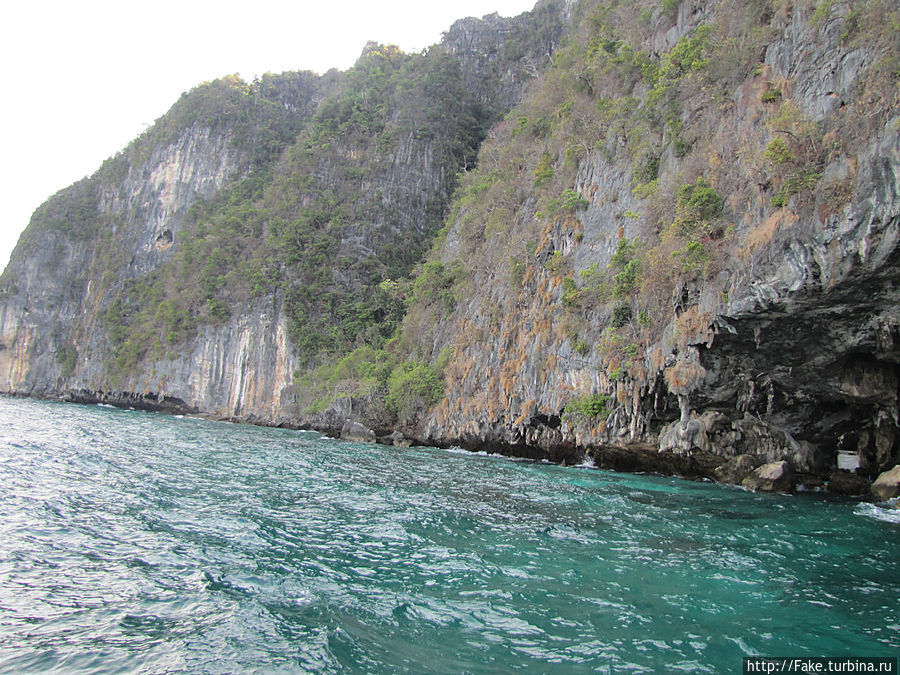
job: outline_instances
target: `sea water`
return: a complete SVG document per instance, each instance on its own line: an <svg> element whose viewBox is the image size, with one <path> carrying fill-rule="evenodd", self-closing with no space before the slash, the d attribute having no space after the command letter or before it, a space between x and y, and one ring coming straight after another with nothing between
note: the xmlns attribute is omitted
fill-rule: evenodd
<svg viewBox="0 0 900 675"><path fill-rule="evenodd" d="M235 425L131 411L0 397L0 672L79 673L296 673L719 672L739 672L744 655L897 656L900 642L900 511L817 495L757 495L731 487L656 476L619 474L427 448L404 449L335 441L315 433Z"/></svg>

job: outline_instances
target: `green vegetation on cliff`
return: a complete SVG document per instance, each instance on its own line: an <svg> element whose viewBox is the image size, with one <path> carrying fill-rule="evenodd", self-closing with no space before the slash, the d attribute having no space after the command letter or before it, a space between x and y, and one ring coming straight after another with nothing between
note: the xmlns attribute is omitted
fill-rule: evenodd
<svg viewBox="0 0 900 675"><path fill-rule="evenodd" d="M404 308L396 293L386 293L380 282L406 276L441 223L450 186L429 176L454 175L461 166L471 162L492 115L466 93L457 61L436 49L424 55L406 55L394 47L370 44L354 68L332 85L337 92L325 99L282 157L264 171L231 186L212 201L198 203L190 213L179 248L170 267L163 271L167 287L163 298L150 298L150 304L171 303L177 312L204 323L225 320L235 308L277 292L284 299L292 344L304 361L314 365L321 355L336 355L362 344L380 345L391 336ZM425 152L411 167L409 151ZM420 180L403 174L410 170L428 174Z"/></svg>
<svg viewBox="0 0 900 675"><path fill-rule="evenodd" d="M246 83L237 75L231 75L204 83L183 94L168 112L123 151L103 164L98 173L102 181L110 186L125 178L129 169L138 168L160 149L177 142L184 132L194 127L208 128L212 133L223 132L229 136L231 145L246 156L247 168L258 169L269 165L293 139L312 111L311 93L319 87L318 78L314 73L305 71L276 74L268 73L250 83Z"/></svg>
<svg viewBox="0 0 900 675"><path fill-rule="evenodd" d="M477 151L488 129L506 110L492 101L491 88L504 87L503 79L523 68L519 59L540 57L559 28L559 14L547 3L529 19L519 20L503 55L491 55L492 74L472 88L473 72L464 72L461 58L441 44L419 54L405 54L396 47L369 43L354 67L343 73L331 72L317 80L307 74L268 76L248 85L235 77L223 78L184 95L171 111L127 150L105 164L98 175L106 182L121 180L157 148L176 142L185 129L200 127L223 131L249 163L213 199L197 201L188 213L166 263L151 273L111 285L100 319L114 349L107 369L114 377L125 378L144 362L172 355L204 325L223 323L256 303L273 303L284 312L291 347L301 366L297 382L310 411L335 398L334 379L348 380L330 369L344 355L382 363L385 346L394 335L409 303L442 294L445 312L452 310L452 273L429 263L414 284L408 278L443 224L458 174L476 164ZM386 410L400 416L411 414L409 399L429 406L439 388L433 372L435 354L408 360L409 352L395 349L383 361L393 365L376 379L386 398ZM356 393L372 390L371 367L357 373ZM122 262L101 252L103 268ZM572 196L561 208L575 208ZM531 20L537 30L525 30Z"/></svg>
<svg viewBox="0 0 900 675"><path fill-rule="evenodd" d="M526 366L528 343L552 339L540 323L524 322L516 315L526 307L553 313L573 352L583 357L599 352L606 381L629 380L643 386L659 377L666 350L707 339L713 309L727 298L728 284L751 252L772 237L782 210L808 212L819 201L819 218L842 208L852 197L852 175L823 180L826 164L856 154L859 143L888 119L897 105L900 50L896 31L900 14L892 3L878 0L849 7L847 3L721 1L702 5L686 24L675 25L680 3L593 1L576 3L570 32L537 87L494 130L480 150L478 167L462 176L448 221L447 246L442 239L431 256L454 269L454 285L442 291L445 298L462 298L491 281L497 268L512 292L484 292L444 319L434 313L432 300L414 301L404 321L402 343L426 346L454 340L460 373L471 370L475 353L505 353L528 378L537 377ZM777 77L762 59L766 49L792 21L813 15L811 21L840 27L843 53L865 50L877 64L864 72L855 89L857 96L823 119L815 120L794 101L808 84ZM615 209L619 195L590 179L607 166L627 169L632 196ZM513 391L534 391L528 380L496 379L497 400L514 401ZM611 386L603 395L577 389L568 394L570 412L615 392ZM589 236L592 250L615 250L609 258L585 253L582 242ZM618 242L596 238L600 228L618 235ZM664 50L666 31L681 33ZM744 209L761 202L762 217ZM554 358L542 376L550 376L557 362ZM512 402L508 420L520 413ZM519 351L512 350L513 339L521 340ZM587 213L590 204L604 215Z"/></svg>

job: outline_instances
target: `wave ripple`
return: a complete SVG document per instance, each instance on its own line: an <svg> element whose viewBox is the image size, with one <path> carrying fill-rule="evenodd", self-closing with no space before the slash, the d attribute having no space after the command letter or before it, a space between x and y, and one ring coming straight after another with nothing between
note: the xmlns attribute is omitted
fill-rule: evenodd
<svg viewBox="0 0 900 675"><path fill-rule="evenodd" d="M546 673L586 670L653 672L666 667L699 672L735 670L747 654L890 655L900 646L900 524L873 507L818 496L776 497L668 478L622 475L429 449L399 449L344 443L305 433L216 423L103 408L0 398L0 672L334 672L487 673L518 669Z"/></svg>

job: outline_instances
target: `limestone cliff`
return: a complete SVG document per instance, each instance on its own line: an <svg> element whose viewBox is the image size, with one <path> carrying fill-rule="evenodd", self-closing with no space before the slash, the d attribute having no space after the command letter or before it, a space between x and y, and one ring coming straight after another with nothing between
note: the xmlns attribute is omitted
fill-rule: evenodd
<svg viewBox="0 0 900 675"><path fill-rule="evenodd" d="M313 360L349 341L394 330L384 314L398 309L366 308L383 276L405 274L426 249L448 206L457 173L471 163L487 126L523 95L523 86L543 68L563 30L562 2L543 0L534 11L509 20L494 16L463 21L425 55L406 55L395 48L369 43L354 68L344 73L268 75L248 85L234 76L206 84L187 94L144 135L93 175L54 196L36 212L2 277L0 312L0 390L12 393L186 411L270 424L300 424L293 377ZM498 68L496 78L481 77L490 66ZM348 327L333 331L330 325L341 321Z"/></svg>
<svg viewBox="0 0 900 675"><path fill-rule="evenodd" d="M707 475L726 458L747 453L763 461L789 460L796 470L828 476L839 449L858 453L863 470L872 476L898 462L897 342L898 298L895 291L900 153L896 39L878 32L879 10L872 5L863 13L837 2L773 9L736 3L682 2L676 14L652 13L641 31L622 29L629 11L600 3L569 51L556 57L581 79L572 87L550 69L542 90L517 109L483 146L479 170L466 189L483 193L483 202L465 200L436 255L445 267L459 269L458 305L444 316L425 300L407 317L405 329L434 352L450 347L445 395L416 430L426 441L579 461L586 451L600 464L623 468L649 468Z"/></svg>
<svg viewBox="0 0 900 675"><path fill-rule="evenodd" d="M209 390L223 384L196 382L203 355L180 354L181 370L166 361L161 371L148 363L144 372L132 372L123 377L110 376L110 336L102 319L110 304L132 281L145 278L170 261L181 241L185 219L194 203L214 197L231 181L261 172L268 158L245 139L272 144L284 143L283 137L309 117L317 85L310 73L288 76L269 76L249 87L234 77L207 84L182 97L172 110L118 156L106 162L96 174L59 193L38 209L20 241L3 276L4 303L0 307L0 385L4 391L44 396L60 395L128 400L149 393L189 401L191 405L225 409ZM239 113L250 113L266 108L253 122L237 122ZM235 344L240 344L242 333L238 328L224 331ZM167 387L167 379L192 374L179 380L186 386ZM218 345L224 338L220 335L212 339Z"/></svg>
<svg viewBox="0 0 900 675"><path fill-rule="evenodd" d="M102 374L103 350L102 330L96 324L98 310L113 285L152 272L170 253L187 210L195 200L213 195L242 164L240 154L229 146L229 136L199 125L183 130L172 144L156 149L140 166L129 165L123 179L114 183L97 178L86 179L64 191L41 208L16 249L4 276L5 301L2 307L0 366L4 390L46 394L65 386L63 380L75 376L78 385L91 388L93 380ZM65 369L67 350L77 355L78 373ZM83 219L76 233L70 229L73 218Z"/></svg>

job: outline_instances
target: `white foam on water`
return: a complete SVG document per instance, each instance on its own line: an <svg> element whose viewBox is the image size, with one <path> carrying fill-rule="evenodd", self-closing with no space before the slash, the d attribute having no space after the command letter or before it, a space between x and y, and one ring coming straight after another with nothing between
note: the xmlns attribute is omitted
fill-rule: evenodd
<svg viewBox="0 0 900 675"><path fill-rule="evenodd" d="M859 515L876 519L885 522L900 524L900 508L896 508L897 498L879 505L865 502L858 504L854 512Z"/></svg>
<svg viewBox="0 0 900 675"><path fill-rule="evenodd" d="M453 454L457 454L472 457L472 456L498 458L510 461L525 462L533 461L528 458L509 456L498 453L493 453L481 450L475 451L467 450L458 446L454 446L447 448L439 448L441 451Z"/></svg>

